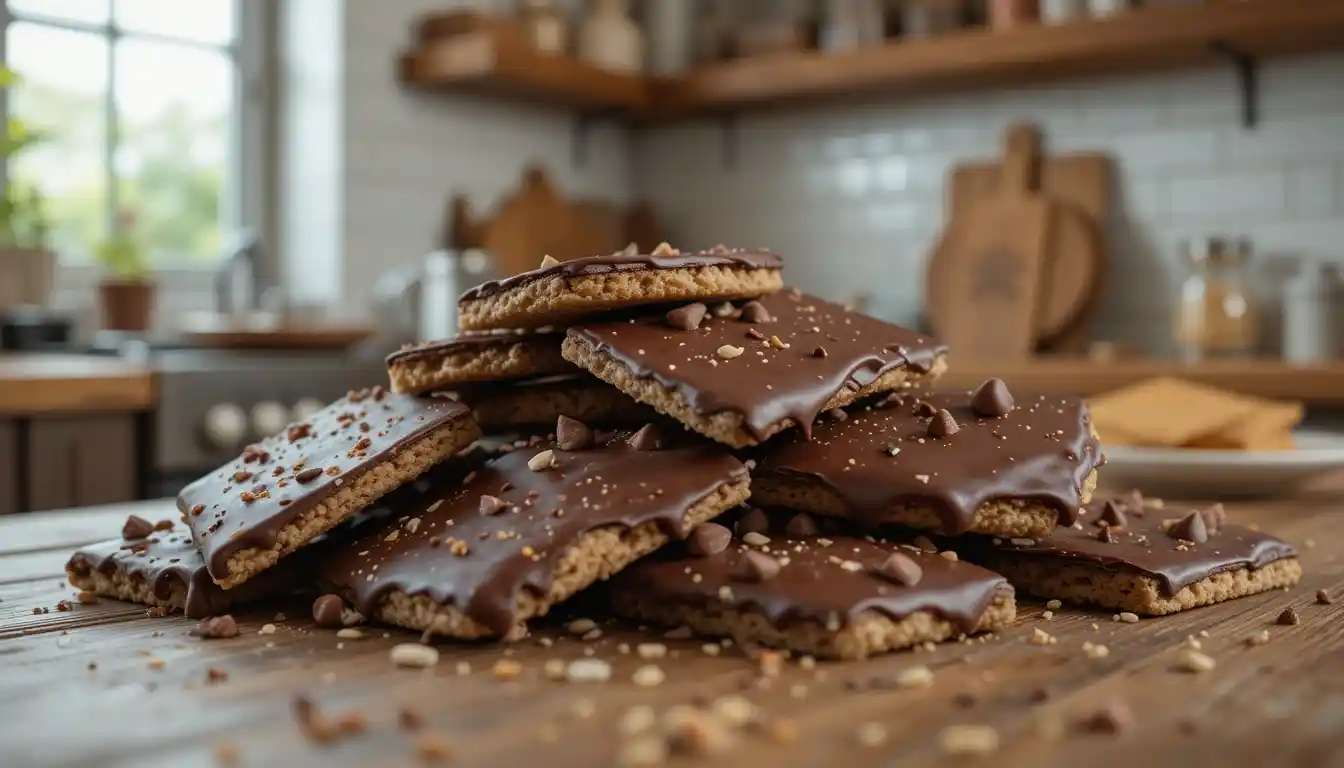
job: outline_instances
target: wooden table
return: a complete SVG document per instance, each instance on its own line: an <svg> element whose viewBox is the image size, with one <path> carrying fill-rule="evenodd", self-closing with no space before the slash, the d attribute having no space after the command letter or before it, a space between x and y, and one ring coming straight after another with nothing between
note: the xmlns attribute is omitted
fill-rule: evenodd
<svg viewBox="0 0 1344 768"><path fill-rule="evenodd" d="M59 354L0 354L0 415L47 415L82 412L125 412L147 410L154 406L154 385L152 373L147 367L112 358Z"/></svg>
<svg viewBox="0 0 1344 768"><path fill-rule="evenodd" d="M0 737L6 766L79 765L189 766L218 764L220 744L237 751L239 765L419 765L415 736L398 728L398 709L411 705L453 747L453 765L609 765L618 745L617 718L636 703L664 707L741 691L774 718L790 719L797 727L797 741L783 745L762 734L743 734L739 746L715 759L676 757L671 765L962 765L977 761L943 755L937 734L949 724L989 724L998 729L1002 746L982 764L1100 766L1342 765L1344 757L1344 602L1318 606L1313 596L1322 587L1344 596L1344 513L1338 495L1301 501L1231 506L1232 519L1273 530L1301 547L1307 578L1295 589L1135 624L1114 622L1109 614L1065 610L1045 621L1040 604L1023 604L1017 624L989 641L946 645L932 652L896 654L861 663L822 663L813 672L791 663L766 691L755 687L758 666L733 648L711 658L697 641L667 641L668 657L648 663L618 645L656 640L653 636L613 625L591 643L546 630L513 647L441 643L441 663L427 671L394 668L388 649L415 634L366 626L364 639L343 640L310 624L306 603L283 608L290 618L278 621L274 608L237 616L244 633L236 639L203 641L187 635L194 622L181 618L148 619L143 608L107 600L58 612L56 603L73 596L61 570L71 548L117 531L129 510L154 520L173 515L168 501L0 519ZM298 694L309 695L325 714L359 712L369 721L366 731L333 744L317 745L300 734L291 710ZM608 683L564 683L544 680L544 660L581 658L588 647L616 668ZM1133 725L1117 736L1082 732L1075 723L1111 700L1124 700L1135 715ZM882 678L919 664L935 672L932 687L911 690L851 690L848 681ZM1217 668L1202 675L1179 671L1175 663L1188 636L1203 633L1202 650L1217 660ZM635 668L658 663L668 676L658 687L638 687L630 681ZM856 731L867 722L883 723L890 738L879 746L860 746ZM519 681L498 680L489 670L507 654L525 670ZM1274 619L1288 605L1297 606L1300 626L1277 626ZM1110 655L1089 660L1083 642L1105 644ZM1037 627L1058 638L1052 646L1028 642ZM1248 648L1244 639L1265 629L1269 643ZM227 671L227 682L206 683L211 667ZM279 628L271 635L257 633L268 621Z"/></svg>

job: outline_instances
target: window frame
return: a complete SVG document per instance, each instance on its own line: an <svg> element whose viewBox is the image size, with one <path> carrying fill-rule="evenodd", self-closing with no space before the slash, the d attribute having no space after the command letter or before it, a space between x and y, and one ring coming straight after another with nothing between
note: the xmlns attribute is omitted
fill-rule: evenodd
<svg viewBox="0 0 1344 768"><path fill-rule="evenodd" d="M11 10L7 0L0 0L0 63L8 62L7 39L11 22L38 24L51 28L98 35L107 41L108 80L105 113L105 182L107 186L106 230L111 233L118 205L118 188L114 157L117 146L116 61L117 41L127 38L175 44L224 53L231 59L234 69L234 107L229 124L229 157L231 182L222 194L220 225L225 246L231 233L247 229L260 234L264 230L269 187L264 153L267 128L266 70L269 65L267 3L233 0L235 36L231 43L219 44L121 28L116 19L115 0L109 0L109 20L105 23L93 23ZM216 262L152 264L150 272L164 277L197 275L216 271ZM57 251L58 268L64 273L101 273L97 265L87 261L72 262ZM0 90L0 125L7 124L10 112L8 90ZM0 188L8 184L10 170L7 162L0 162Z"/></svg>

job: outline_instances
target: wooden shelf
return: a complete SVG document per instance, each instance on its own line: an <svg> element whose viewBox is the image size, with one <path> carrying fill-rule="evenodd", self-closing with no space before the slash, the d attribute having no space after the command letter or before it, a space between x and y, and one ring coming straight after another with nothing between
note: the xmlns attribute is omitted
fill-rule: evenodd
<svg viewBox="0 0 1344 768"><path fill-rule="evenodd" d="M1003 378L1011 388L1038 393L1088 396L1119 388L1144 379L1160 376L1175 376L1246 394L1276 399L1293 400L1320 406L1344 406L1344 360L1312 365L1295 365L1276 360L1227 360L1190 364L1175 361L1139 359L1098 362L1082 358L1041 358L1024 361L979 362L958 359L953 355L947 373L940 378L938 386L943 389L969 389L980 385L987 377Z"/></svg>
<svg viewBox="0 0 1344 768"><path fill-rule="evenodd" d="M414 87L456 89L507 98L531 100L584 111L614 111L629 114L647 111L651 107L649 82L642 77L613 74L588 65L574 58L542 54L519 42L486 33L472 33L431 40L401 57L399 78L402 83Z"/></svg>
<svg viewBox="0 0 1344 768"><path fill-rule="evenodd" d="M896 41L885 46L842 54L811 52L738 60L700 70L670 81L608 74L571 58L541 55L516 42L480 33L430 40L402 58L401 80L409 86L464 89L506 97L543 101L581 110L615 110L633 117L675 117L782 105L884 90L904 94L937 91L981 89L1057 79L1118 75L1227 62L1249 62L1262 57L1309 53L1344 46L1344 0L1212 0L1205 6L1138 10L1109 18L1054 25L1033 25L1010 31L970 29L926 39Z"/></svg>
<svg viewBox="0 0 1344 768"><path fill-rule="evenodd" d="M116 359L58 354L0 354L0 416L150 410L154 405L154 380L149 369Z"/></svg>

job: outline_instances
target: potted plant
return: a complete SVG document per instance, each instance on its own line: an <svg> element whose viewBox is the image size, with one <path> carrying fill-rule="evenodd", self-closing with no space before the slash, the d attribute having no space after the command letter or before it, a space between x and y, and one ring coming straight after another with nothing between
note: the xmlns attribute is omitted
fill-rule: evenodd
<svg viewBox="0 0 1344 768"><path fill-rule="evenodd" d="M23 305L44 306L49 299L54 281L55 257L48 245L50 230L45 208L45 200L38 190L12 176L0 197L0 310ZM42 140L42 134L32 130L20 119L11 116L0 139L0 163L8 163L24 151ZM11 70L0 67L0 89L7 89L19 81Z"/></svg>
<svg viewBox="0 0 1344 768"><path fill-rule="evenodd" d="M113 233L108 239L94 246L94 257L103 267L106 272L99 285L99 293L103 328L110 330L143 333L151 326L157 286L151 278L144 249L135 234L135 217L131 211L121 211L115 218Z"/></svg>

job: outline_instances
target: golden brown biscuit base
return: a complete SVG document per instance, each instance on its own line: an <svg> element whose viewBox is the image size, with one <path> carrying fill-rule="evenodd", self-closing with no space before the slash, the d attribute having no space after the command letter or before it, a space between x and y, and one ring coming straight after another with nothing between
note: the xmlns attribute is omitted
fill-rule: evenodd
<svg viewBox="0 0 1344 768"><path fill-rule="evenodd" d="M72 586L78 589L90 591L97 595L114 599L141 604L152 607L163 606L172 611L184 611L186 603L187 584L180 579L173 579L170 584L170 595L164 600L157 596L151 584L143 578L135 578L119 569L107 574L91 569L83 573L67 565L67 579Z"/></svg>
<svg viewBox="0 0 1344 768"><path fill-rule="evenodd" d="M488 296L459 300L459 326L465 330L482 330L502 328L532 328L550 325L565 325L589 315L635 306L668 302L715 301L746 299L777 291L782 287L781 271L777 269L712 265L625 271L571 277L556 275L525 283Z"/></svg>
<svg viewBox="0 0 1344 768"><path fill-rule="evenodd" d="M552 582L546 594L536 594L525 589L518 594L516 613L520 622L544 615L555 605L596 582L607 579L631 563L665 545L670 539L654 522L632 527L606 526L588 532L557 562ZM490 630L467 616L455 606L437 603L426 595L411 595L395 590L382 600L375 609L376 617L387 623L440 635L468 639L494 636ZM725 484L699 501L686 512L682 524L683 534L745 501L750 495L749 478Z"/></svg>
<svg viewBox="0 0 1344 768"><path fill-rule="evenodd" d="M393 392L419 394L452 389L461 383L490 382L573 373L575 367L563 359L560 352L560 338L556 336L533 337L502 339L497 342L482 343L436 351L431 349L407 355L395 356L389 359L388 368Z"/></svg>
<svg viewBox="0 0 1344 768"><path fill-rule="evenodd" d="M688 605L655 601L618 591L613 596L615 611L627 617L673 627L685 626L702 635L733 638L737 642L784 648L821 658L856 660L929 642L939 642L960 636L963 632L956 623L948 621L929 611L919 611L898 620L874 611L865 611L847 626L829 630L823 623L813 620L776 625L759 611L711 604ZM977 622L974 633L996 631L1015 620L1015 600L1011 594L995 598Z"/></svg>
<svg viewBox="0 0 1344 768"><path fill-rule="evenodd" d="M699 413L683 394L652 379L641 378L613 356L605 352L596 350L584 340L569 335L564 341L562 351L565 359L583 368L627 395L674 419L694 431L735 448L743 448L764 443L769 437L797 424L793 419L785 419L773 425L761 436L754 435L746 428L744 415L727 410L707 415ZM844 407L862 398L881 393L931 384L947 367L945 355L936 359L928 374L907 368L898 368L881 375L867 386L857 390L841 389L824 404L821 411Z"/></svg>
<svg viewBox="0 0 1344 768"><path fill-rule="evenodd" d="M232 554L227 561L227 578L215 582L225 589L232 589L273 565L281 558L294 552L309 542L372 504L386 494L417 478L427 470L466 448L481 436L480 429L470 415L464 415L397 451L389 460L362 473L353 481L282 528L277 535L274 546L269 549L252 548L242 549Z"/></svg>
<svg viewBox="0 0 1344 768"><path fill-rule="evenodd" d="M1007 538L1044 538L1057 526L1058 510L1031 499L993 499L976 509L969 531ZM824 485L799 478L774 476L753 478L753 502L765 506L776 507L823 516L845 519L849 517L844 499ZM910 502L893 506L884 522L922 530L941 531L942 520L937 509L929 503ZM1083 505L1089 503L1097 481L1097 473L1094 469L1085 480L1081 496Z"/></svg>
<svg viewBox="0 0 1344 768"><path fill-rule="evenodd" d="M1159 580L1143 574L1080 564L1062 563L1055 558L1015 557L992 554L985 559L985 565L1008 579L1016 588L1041 598L1099 606L1113 610L1152 616L1159 616L1226 601L1296 584L1302 577L1301 565L1296 557L1275 561L1255 570L1243 568L1220 572L1189 585L1170 596L1164 595Z"/></svg>
<svg viewBox="0 0 1344 768"><path fill-rule="evenodd" d="M639 426L661 418L656 412L595 379L585 377L546 385L510 387L506 385L484 391L461 394L462 399L472 407L477 421L487 433L503 433L536 427L553 429L558 418L563 415L593 426L611 427L624 426Z"/></svg>

